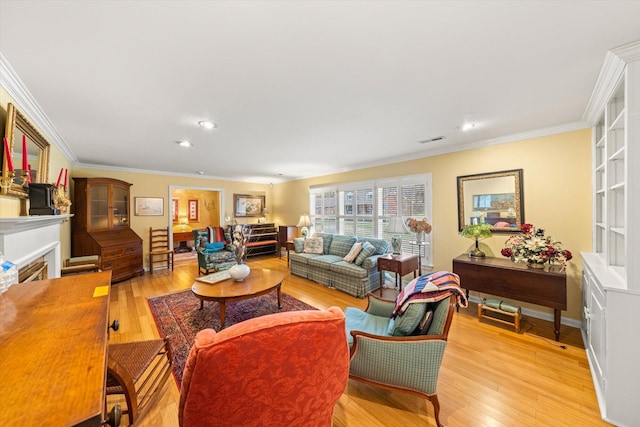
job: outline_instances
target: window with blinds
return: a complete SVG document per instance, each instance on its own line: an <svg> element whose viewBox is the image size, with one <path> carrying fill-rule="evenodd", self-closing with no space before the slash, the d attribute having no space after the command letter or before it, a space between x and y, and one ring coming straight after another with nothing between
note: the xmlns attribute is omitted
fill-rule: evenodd
<svg viewBox="0 0 640 427"><path fill-rule="evenodd" d="M330 187L310 187L310 210L315 232L323 232L356 236L381 238L390 241L391 234L384 231L391 217L401 216L405 222L409 218L421 219L426 217L432 226L431 174L398 177L375 181L345 183ZM402 252L418 254L421 249L423 266L428 267L432 266L432 234L424 234L423 245L416 245L416 234L408 231L402 237Z"/></svg>

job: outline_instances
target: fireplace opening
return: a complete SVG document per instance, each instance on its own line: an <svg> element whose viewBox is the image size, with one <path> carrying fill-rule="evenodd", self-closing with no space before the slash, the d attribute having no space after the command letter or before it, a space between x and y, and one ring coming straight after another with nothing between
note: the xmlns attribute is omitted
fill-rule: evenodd
<svg viewBox="0 0 640 427"><path fill-rule="evenodd" d="M45 260L44 257L40 257L23 267L19 270L18 279L19 283L28 282L39 280L44 280L48 278L48 264Z"/></svg>

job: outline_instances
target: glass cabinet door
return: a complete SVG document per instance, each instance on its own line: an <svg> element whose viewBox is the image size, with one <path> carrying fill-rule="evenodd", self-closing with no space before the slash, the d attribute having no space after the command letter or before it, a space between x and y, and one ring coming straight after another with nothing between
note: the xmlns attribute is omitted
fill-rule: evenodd
<svg viewBox="0 0 640 427"><path fill-rule="evenodd" d="M90 229L95 230L102 229L107 230L109 227L109 187L106 185L91 185L89 191L89 217Z"/></svg>
<svg viewBox="0 0 640 427"><path fill-rule="evenodd" d="M129 225L129 195L128 188L124 188L117 186L113 186L113 210L112 225L114 229L123 227L128 229Z"/></svg>

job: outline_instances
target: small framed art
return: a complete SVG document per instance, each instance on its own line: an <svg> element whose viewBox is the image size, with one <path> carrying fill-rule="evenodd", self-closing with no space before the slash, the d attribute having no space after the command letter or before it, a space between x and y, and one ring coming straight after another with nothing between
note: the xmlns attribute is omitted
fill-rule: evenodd
<svg viewBox="0 0 640 427"><path fill-rule="evenodd" d="M177 222L178 220L179 199L172 199L172 213L171 211L172 217L172 222Z"/></svg>
<svg viewBox="0 0 640 427"><path fill-rule="evenodd" d="M162 216L164 213L164 199L160 197L135 197L135 209L134 211L136 216Z"/></svg>
<svg viewBox="0 0 640 427"><path fill-rule="evenodd" d="M199 220L199 200L195 199L192 199L188 200L188 218L189 222L198 222Z"/></svg>

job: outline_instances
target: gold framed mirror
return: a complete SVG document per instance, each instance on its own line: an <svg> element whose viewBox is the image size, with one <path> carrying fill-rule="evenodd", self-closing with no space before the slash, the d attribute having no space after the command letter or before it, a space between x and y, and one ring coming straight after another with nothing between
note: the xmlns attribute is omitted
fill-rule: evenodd
<svg viewBox="0 0 640 427"><path fill-rule="evenodd" d="M524 220L523 185L523 169L496 172L462 176L457 177L458 205L458 220L460 232L465 226L480 223L490 223L492 232L519 232Z"/></svg>
<svg viewBox="0 0 640 427"><path fill-rule="evenodd" d="M22 172L22 138L24 134L27 139L27 162L31 170L31 178L33 183L48 183L48 175L50 144L40 133L13 104L8 103L5 130L5 136L8 141L15 172L13 183L7 187L0 186L0 194L11 195L22 198L28 198L29 194L26 178ZM2 154L2 177L7 176L9 170L6 156L3 149Z"/></svg>

